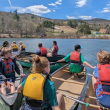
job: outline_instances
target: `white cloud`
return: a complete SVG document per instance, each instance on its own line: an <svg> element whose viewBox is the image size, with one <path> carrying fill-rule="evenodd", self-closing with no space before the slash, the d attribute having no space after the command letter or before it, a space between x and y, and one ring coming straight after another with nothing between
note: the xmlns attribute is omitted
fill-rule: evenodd
<svg viewBox="0 0 110 110"><path fill-rule="evenodd" d="M11 2L12 1L8 0L11 7L7 7L5 8L12 9L18 9L16 10L20 13L31 13L37 15L39 15L51 12L46 6L42 5L35 5L23 8L21 7L12 6L11 3Z"/></svg>
<svg viewBox="0 0 110 110"><path fill-rule="evenodd" d="M104 10L100 12L102 13L106 13L110 12L110 1L108 4L107 3L105 8L102 9Z"/></svg>
<svg viewBox="0 0 110 110"><path fill-rule="evenodd" d="M63 4L62 3L61 4L62 0L59 0L54 3L49 4L47 5L55 6Z"/></svg>
<svg viewBox="0 0 110 110"><path fill-rule="evenodd" d="M69 19L78 19L76 17L72 16L73 17L67 16L65 16Z"/></svg>
<svg viewBox="0 0 110 110"><path fill-rule="evenodd" d="M53 10L53 12L56 12L56 10Z"/></svg>
<svg viewBox="0 0 110 110"><path fill-rule="evenodd" d="M79 0L75 3L78 5L75 6L80 7L84 7L82 6L86 5L87 0Z"/></svg>
<svg viewBox="0 0 110 110"><path fill-rule="evenodd" d="M57 5L53 3L47 5L55 6Z"/></svg>
<svg viewBox="0 0 110 110"><path fill-rule="evenodd" d="M92 18L92 16L79 16L79 18L81 18L85 20L93 19Z"/></svg>

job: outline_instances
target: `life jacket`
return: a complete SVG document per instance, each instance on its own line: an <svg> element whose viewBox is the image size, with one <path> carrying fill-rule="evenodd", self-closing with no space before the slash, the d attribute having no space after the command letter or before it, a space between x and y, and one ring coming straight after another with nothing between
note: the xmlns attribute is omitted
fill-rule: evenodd
<svg viewBox="0 0 110 110"><path fill-rule="evenodd" d="M108 103L110 99L110 69L110 64L101 65L99 63L95 69L94 73L97 80L97 82L95 84L95 89L97 98L101 104L105 106L110 108L110 104ZM105 91L103 90L106 89L107 91ZM107 92L108 90L109 90L109 92Z"/></svg>
<svg viewBox="0 0 110 110"><path fill-rule="evenodd" d="M78 52L71 52L70 59L71 63L79 63L77 64L81 63L80 57L80 53Z"/></svg>
<svg viewBox="0 0 110 110"><path fill-rule="evenodd" d="M48 54L47 53L47 52L46 48L42 47L40 48L41 52L41 56Z"/></svg>
<svg viewBox="0 0 110 110"><path fill-rule="evenodd" d="M29 98L30 99L38 100L39 101L43 101L43 89L46 78L43 74L37 73L35 74L30 74L27 79L25 83L23 91L23 95Z"/></svg>
<svg viewBox="0 0 110 110"><path fill-rule="evenodd" d="M18 51L18 45L16 44L13 46L11 46L13 51Z"/></svg>
<svg viewBox="0 0 110 110"><path fill-rule="evenodd" d="M4 72L3 72L5 75L10 73L14 72L15 68L15 65L12 60L14 59L10 58L7 59L3 58L2 58L2 67Z"/></svg>
<svg viewBox="0 0 110 110"><path fill-rule="evenodd" d="M0 54L2 52L3 46L1 46L0 49Z"/></svg>
<svg viewBox="0 0 110 110"><path fill-rule="evenodd" d="M21 51L24 50L25 50L25 45L23 43L22 46L23 47Z"/></svg>
<svg viewBox="0 0 110 110"><path fill-rule="evenodd" d="M53 53L54 55L58 55L58 53L57 53L59 49L58 46L53 46L55 49Z"/></svg>

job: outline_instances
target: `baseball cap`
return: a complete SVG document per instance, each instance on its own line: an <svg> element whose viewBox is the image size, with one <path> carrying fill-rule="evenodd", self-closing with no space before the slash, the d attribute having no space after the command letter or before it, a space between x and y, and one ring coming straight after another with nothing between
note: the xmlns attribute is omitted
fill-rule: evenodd
<svg viewBox="0 0 110 110"><path fill-rule="evenodd" d="M79 45L76 45L74 46L75 50L84 48Z"/></svg>

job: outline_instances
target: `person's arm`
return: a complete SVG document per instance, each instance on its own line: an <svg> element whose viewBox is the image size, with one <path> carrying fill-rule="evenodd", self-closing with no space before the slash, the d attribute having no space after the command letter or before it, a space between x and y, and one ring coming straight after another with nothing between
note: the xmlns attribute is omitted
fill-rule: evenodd
<svg viewBox="0 0 110 110"><path fill-rule="evenodd" d="M52 110L60 110L59 106L54 106L53 105Z"/></svg>
<svg viewBox="0 0 110 110"><path fill-rule="evenodd" d="M51 51L49 48L47 48L49 52L53 53L54 52L54 48L53 47Z"/></svg>
<svg viewBox="0 0 110 110"><path fill-rule="evenodd" d="M83 61L83 64L93 69L94 69L96 68L90 65L90 64L85 61L84 63Z"/></svg>
<svg viewBox="0 0 110 110"><path fill-rule="evenodd" d="M65 61L64 57L63 59L56 61L59 62L64 62Z"/></svg>
<svg viewBox="0 0 110 110"><path fill-rule="evenodd" d="M20 46L19 49L20 52L22 50L22 46Z"/></svg>
<svg viewBox="0 0 110 110"><path fill-rule="evenodd" d="M23 88L21 84L20 84L15 92L20 93L21 93L21 91Z"/></svg>

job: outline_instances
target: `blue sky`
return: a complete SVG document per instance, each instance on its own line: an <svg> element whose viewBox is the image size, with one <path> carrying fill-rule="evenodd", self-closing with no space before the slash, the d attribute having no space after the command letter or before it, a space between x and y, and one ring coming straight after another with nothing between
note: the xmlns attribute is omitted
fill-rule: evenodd
<svg viewBox="0 0 110 110"><path fill-rule="evenodd" d="M109 19L110 21L110 0L0 0L0 11L8 12L12 11L12 12L17 9L19 13L29 13L37 15L48 18L55 19L87 19L98 18Z"/></svg>

